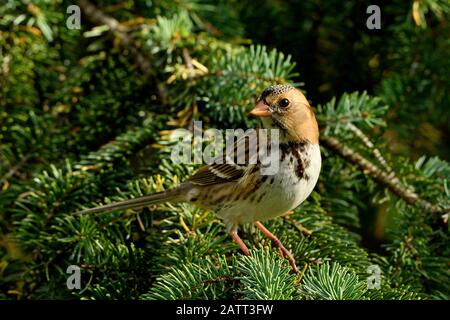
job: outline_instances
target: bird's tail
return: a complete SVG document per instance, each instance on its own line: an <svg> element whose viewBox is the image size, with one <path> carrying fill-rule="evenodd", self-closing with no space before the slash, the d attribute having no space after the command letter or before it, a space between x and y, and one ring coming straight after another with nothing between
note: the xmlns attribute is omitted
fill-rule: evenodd
<svg viewBox="0 0 450 320"><path fill-rule="evenodd" d="M76 215L91 214L102 213L122 210L131 209L136 209L143 208L150 205L155 204L166 202L173 202L181 200L180 197L180 193L175 190L169 190L133 199L121 201L103 206L88 209L80 211L75 213Z"/></svg>

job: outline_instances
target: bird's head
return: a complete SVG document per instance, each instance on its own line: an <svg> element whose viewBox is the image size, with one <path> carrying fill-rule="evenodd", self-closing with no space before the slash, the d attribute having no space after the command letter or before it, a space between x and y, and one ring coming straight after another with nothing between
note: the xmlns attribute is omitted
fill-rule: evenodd
<svg viewBox="0 0 450 320"><path fill-rule="evenodd" d="M266 88L257 100L256 105L250 114L261 118L263 128L270 129L276 128L280 130L280 138L281 142L291 142L308 141L315 144L318 144L319 132L317 122L315 118L314 113L305 96L297 89L290 85L274 85Z"/></svg>

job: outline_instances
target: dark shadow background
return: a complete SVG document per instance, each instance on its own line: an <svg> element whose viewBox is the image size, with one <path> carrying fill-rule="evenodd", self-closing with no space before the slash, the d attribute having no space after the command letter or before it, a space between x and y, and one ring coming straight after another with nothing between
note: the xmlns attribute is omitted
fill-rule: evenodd
<svg viewBox="0 0 450 320"><path fill-rule="evenodd" d="M448 39L450 35L448 21L438 16L428 7L426 16L422 17L418 26L413 17L413 1L323 1L319 0L289 1L265 0L263 1L244 1L240 6L240 17L245 26L244 35L252 40L278 49L293 56L293 60L298 62L297 69L300 74L298 80L304 83L304 87L310 100L314 105L326 103L334 96L339 97L342 93L365 90L383 98L390 106L388 129L385 134L390 142L389 147L394 154L410 156L416 159L423 154L437 155L446 160L450 160L450 140L445 138L450 134L450 98L450 61ZM366 12L368 5L378 5L381 10L381 30L369 30L366 26L366 21L369 16Z"/></svg>

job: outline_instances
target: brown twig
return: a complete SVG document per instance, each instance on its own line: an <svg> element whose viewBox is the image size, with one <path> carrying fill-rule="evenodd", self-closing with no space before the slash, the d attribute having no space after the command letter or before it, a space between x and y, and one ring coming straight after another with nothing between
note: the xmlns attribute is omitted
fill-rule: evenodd
<svg viewBox="0 0 450 320"><path fill-rule="evenodd" d="M5 175L1 177L0 181L0 185L7 180L16 174L26 163L30 158L31 157L28 153L28 155L24 156L18 163L11 168L10 169Z"/></svg>
<svg viewBox="0 0 450 320"><path fill-rule="evenodd" d="M395 174L384 158L381 154L379 150L361 130L351 122L348 122L347 127L348 129L354 133L357 137L361 139L364 144L370 149L371 149L375 157L383 167L387 170L390 175L391 173L394 177L396 175Z"/></svg>
<svg viewBox="0 0 450 320"><path fill-rule="evenodd" d="M321 138L322 144L369 174L374 180L388 188L395 194L411 205L419 207L433 213L440 213L444 214L448 211L433 204L422 198L408 187L402 184L398 178L393 178L391 174L385 172L351 148L341 143L337 138L324 135Z"/></svg>
<svg viewBox="0 0 450 320"><path fill-rule="evenodd" d="M192 80L195 78L195 74L194 69L192 62L192 59L187 48L183 48L182 52L183 58L187 67L189 71L189 79Z"/></svg>
<svg viewBox="0 0 450 320"><path fill-rule="evenodd" d="M135 61L135 62L145 77L148 77L155 86L157 95L162 104L166 104L166 96L164 88L158 81L156 72L152 64L152 56L149 54L144 55L136 45L133 39L128 33L128 28L121 25L119 21L107 15L87 0L77 0L77 4L78 4L89 21L96 25L107 25L109 28L109 33L120 40L120 44L123 48L128 50Z"/></svg>

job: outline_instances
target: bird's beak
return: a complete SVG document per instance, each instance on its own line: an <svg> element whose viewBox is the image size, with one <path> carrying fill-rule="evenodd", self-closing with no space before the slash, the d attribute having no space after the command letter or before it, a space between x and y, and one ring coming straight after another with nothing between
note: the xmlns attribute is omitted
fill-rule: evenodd
<svg viewBox="0 0 450 320"><path fill-rule="evenodd" d="M256 105L253 109L249 114L254 116L261 117L267 117L271 115L271 113L269 109L269 106L265 104L263 99L261 99Z"/></svg>

